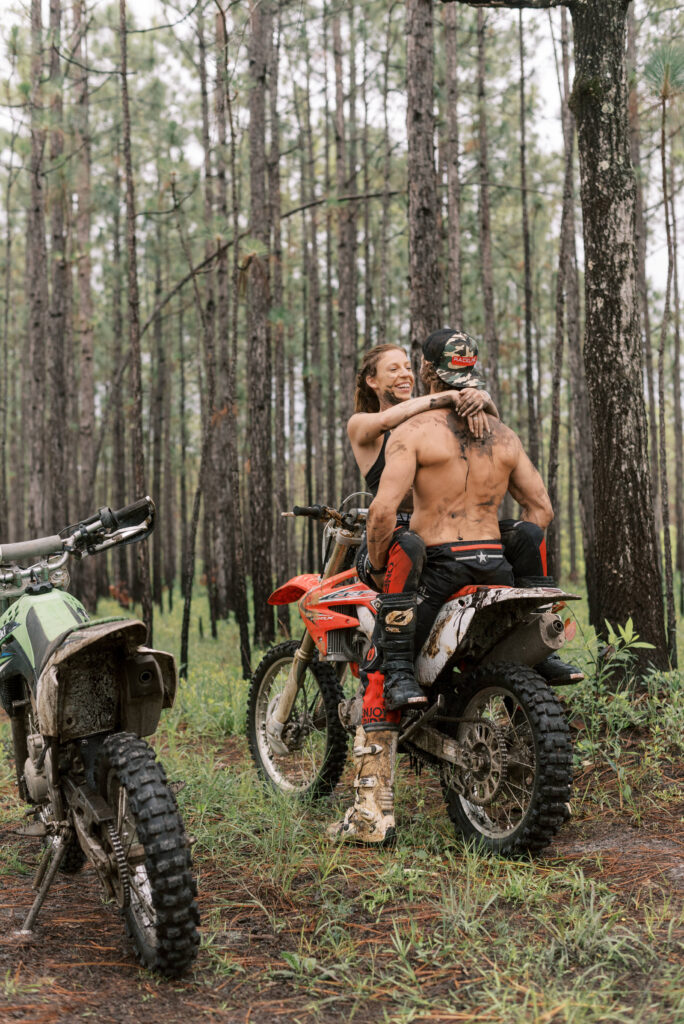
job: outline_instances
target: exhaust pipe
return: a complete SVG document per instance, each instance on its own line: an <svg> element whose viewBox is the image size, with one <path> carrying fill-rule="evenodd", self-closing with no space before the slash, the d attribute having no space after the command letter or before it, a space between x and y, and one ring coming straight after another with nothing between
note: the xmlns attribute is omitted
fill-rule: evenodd
<svg viewBox="0 0 684 1024"><path fill-rule="evenodd" d="M483 660L483 664L499 661L507 661L530 666L536 665L562 646L565 640L564 626L560 617L548 610L521 624L499 641Z"/></svg>

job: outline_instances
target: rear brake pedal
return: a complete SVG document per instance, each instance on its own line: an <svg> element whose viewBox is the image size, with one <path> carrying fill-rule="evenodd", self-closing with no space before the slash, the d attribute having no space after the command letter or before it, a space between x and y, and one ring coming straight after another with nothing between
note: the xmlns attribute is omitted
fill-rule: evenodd
<svg viewBox="0 0 684 1024"><path fill-rule="evenodd" d="M439 713L445 709L445 702L444 695L440 694L435 703L416 720L411 723L404 731L399 734L398 743L402 742Z"/></svg>

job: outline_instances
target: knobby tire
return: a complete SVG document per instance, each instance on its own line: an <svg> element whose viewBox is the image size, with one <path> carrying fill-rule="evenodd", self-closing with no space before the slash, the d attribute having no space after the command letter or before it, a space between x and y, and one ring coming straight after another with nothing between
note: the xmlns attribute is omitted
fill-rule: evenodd
<svg viewBox="0 0 684 1024"><path fill-rule="evenodd" d="M192 870L190 851L182 819L162 766L147 743L133 734L116 733L105 740L96 771L98 789L117 815L117 828L124 847L133 845L135 837L144 850L144 864L135 866L132 875L134 880L133 893L139 886L154 910L146 923L142 903L132 897L129 906L122 910L127 932L143 965L170 977L177 977L195 960L199 943L199 914L195 900L196 885ZM121 804L121 790L125 791L123 802L126 807L125 823L119 822L117 804Z"/></svg>

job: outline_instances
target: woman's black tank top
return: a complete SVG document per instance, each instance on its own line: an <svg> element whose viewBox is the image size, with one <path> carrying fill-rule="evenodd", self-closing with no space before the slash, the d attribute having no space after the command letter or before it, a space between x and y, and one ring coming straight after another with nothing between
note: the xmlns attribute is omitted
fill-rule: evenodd
<svg viewBox="0 0 684 1024"><path fill-rule="evenodd" d="M365 475L366 483L369 491L375 496L377 492L381 476L385 466L385 450L389 438L390 432L388 431L384 434L381 448L376 460Z"/></svg>

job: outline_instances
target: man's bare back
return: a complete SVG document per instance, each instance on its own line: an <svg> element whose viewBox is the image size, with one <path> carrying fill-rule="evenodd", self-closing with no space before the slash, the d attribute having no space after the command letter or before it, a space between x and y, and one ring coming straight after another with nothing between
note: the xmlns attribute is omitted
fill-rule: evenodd
<svg viewBox="0 0 684 1024"><path fill-rule="evenodd" d="M544 528L552 517L550 503L541 477L526 455L516 434L498 420L488 416L489 433L478 439L471 435L464 420L448 409L439 409L417 415L393 430L386 452L386 465L369 519L368 536L370 558L373 565L383 565L395 522L394 515L406 490L413 485L415 503L410 528L421 536L427 546L465 540L495 539L500 536L497 511L507 489L523 507L523 518Z"/></svg>

